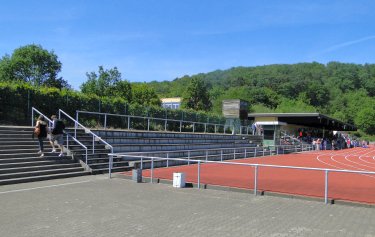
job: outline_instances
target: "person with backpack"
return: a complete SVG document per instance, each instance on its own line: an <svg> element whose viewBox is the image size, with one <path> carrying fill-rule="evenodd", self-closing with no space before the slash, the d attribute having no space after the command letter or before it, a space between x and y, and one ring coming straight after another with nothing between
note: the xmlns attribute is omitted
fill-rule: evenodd
<svg viewBox="0 0 375 237"><path fill-rule="evenodd" d="M40 157L44 157L44 149L43 142L44 140L47 136L47 130L48 132L47 124L43 115L39 115L38 119L35 126L34 133L37 137L38 138L39 148L38 154L40 154Z"/></svg>
<svg viewBox="0 0 375 237"><path fill-rule="evenodd" d="M65 126L62 120L58 119L57 119L56 115L52 115L51 118L53 120L52 125L51 132L51 136L50 143L52 147L52 153L56 152L55 146L55 142L56 142L60 150L59 158L64 156L63 151L63 143L64 145L63 136Z"/></svg>

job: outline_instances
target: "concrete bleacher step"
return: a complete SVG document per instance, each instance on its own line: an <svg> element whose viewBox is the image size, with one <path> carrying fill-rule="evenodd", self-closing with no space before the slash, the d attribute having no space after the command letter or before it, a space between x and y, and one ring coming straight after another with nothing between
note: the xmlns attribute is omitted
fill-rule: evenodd
<svg viewBox="0 0 375 237"><path fill-rule="evenodd" d="M71 156L58 157L58 153L52 153L51 148L47 139L44 140L45 149L44 153L44 157L40 157L39 150L38 141L36 138L32 138L33 127L0 126L0 185L29 182L52 179L72 177L91 174L85 170L78 161L73 160Z"/></svg>
<svg viewBox="0 0 375 237"><path fill-rule="evenodd" d="M0 155L3 151L5 153L6 150L34 150L39 151L39 148L38 143L34 144L18 144L18 141L17 144L12 144L0 145ZM49 148L45 150L51 150L50 146ZM46 145L48 144L46 143L45 143Z"/></svg>
<svg viewBox="0 0 375 237"><path fill-rule="evenodd" d="M58 160L60 161L52 160L40 160L40 158L36 158L35 160L31 161L21 162L11 163L7 162L3 164L1 162L0 165L0 169L11 168L23 167L36 166L46 165L63 164L69 164L74 162L71 160ZM10 160L10 162L13 161L15 160Z"/></svg>
<svg viewBox="0 0 375 237"><path fill-rule="evenodd" d="M244 145L236 143L193 143L189 144L169 144L147 145L127 145L125 144L114 146L114 152L143 152L162 151L185 150L209 149L230 148L237 148L244 147ZM246 144L246 146L251 146L248 144Z"/></svg>
<svg viewBox="0 0 375 237"><path fill-rule="evenodd" d="M24 172L18 172L12 173L0 174L0 180L15 178L30 177L34 176L49 175L62 173L66 173L83 171L85 170L81 167L74 167L72 168L60 168L56 169L40 170Z"/></svg>
<svg viewBox="0 0 375 237"><path fill-rule="evenodd" d="M75 168L79 167L80 168L81 168L80 164L76 163L69 163L67 164L48 164L50 165L45 164L41 165L42 164L31 166L18 167L6 168L0 168L0 175L3 174L15 173L19 173L31 171L38 171L56 169Z"/></svg>
<svg viewBox="0 0 375 237"><path fill-rule="evenodd" d="M36 153L40 150L39 149L38 147L26 149L25 148L17 149L10 149L0 150L0 153L1 155L5 154L3 155L14 154L19 154L19 153L23 154L27 153L31 153L38 154Z"/></svg>
<svg viewBox="0 0 375 237"><path fill-rule="evenodd" d="M38 152L34 150L33 152L26 152L28 151L21 153L15 152L7 154L1 154L0 152L0 162L1 164L1 160L7 159L18 158L38 158L40 161L40 154L36 153ZM43 159L61 159L58 155L59 153L44 152L44 156Z"/></svg>
<svg viewBox="0 0 375 237"><path fill-rule="evenodd" d="M198 137L196 138L192 137L188 138L184 137L159 137L161 138L155 137L150 138L146 137L123 137L125 138L119 137L104 137L104 138L108 143L113 144L147 144L170 143L189 143L193 142L200 143L214 143L233 142L246 143L247 141L248 140L236 138L238 139L235 139L226 137L220 139L214 138L210 136L211 137Z"/></svg>
<svg viewBox="0 0 375 237"><path fill-rule="evenodd" d="M144 152L180 150L212 149L223 148L235 148L255 146L259 143L255 137L249 140L249 136L242 136L225 134L193 133L163 132L148 131L110 130L91 130L97 135L113 146L115 152ZM93 173L100 172L108 172L108 154L110 150L103 149L99 150L95 149L95 154L100 151L101 155L92 155L88 154L88 164L93 171ZM79 141L91 148L93 139L91 135L86 133L82 130L77 130L76 133ZM81 161L85 159L85 150L73 143L72 150L76 157L80 157ZM124 160L129 161L128 159L119 158L113 162L123 162ZM95 142L95 147L99 146L100 142ZM126 169L130 169L134 166L130 165L130 167L123 167ZM72 134L75 131L71 130ZM126 166L126 161L123 165ZM98 167L103 167L99 169Z"/></svg>
<svg viewBox="0 0 375 237"><path fill-rule="evenodd" d="M57 179L68 178L74 177L87 175L92 174L88 171L80 171L78 172L60 173L54 174L44 175L28 177L12 178L10 179L0 180L0 185L5 185L21 183L32 182L47 180Z"/></svg>

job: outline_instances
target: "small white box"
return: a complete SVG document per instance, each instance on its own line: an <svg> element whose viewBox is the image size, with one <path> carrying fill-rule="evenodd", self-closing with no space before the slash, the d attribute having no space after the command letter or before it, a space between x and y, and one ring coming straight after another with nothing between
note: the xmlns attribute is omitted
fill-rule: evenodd
<svg viewBox="0 0 375 237"><path fill-rule="evenodd" d="M180 188L184 188L185 186L185 173L173 173L173 187Z"/></svg>

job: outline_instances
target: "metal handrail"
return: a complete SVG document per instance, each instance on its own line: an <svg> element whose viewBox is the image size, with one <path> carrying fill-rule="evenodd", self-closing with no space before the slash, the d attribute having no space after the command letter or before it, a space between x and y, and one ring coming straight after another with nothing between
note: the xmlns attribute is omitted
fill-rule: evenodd
<svg viewBox="0 0 375 237"><path fill-rule="evenodd" d="M69 142L68 138L71 137L72 139L86 150L85 161L86 159L86 166L87 164L87 147L84 145L74 137L69 134L65 131L64 130L64 134L68 135L67 136L67 149L69 149ZM51 127L53 123L53 121L51 120L45 115L36 109L37 108L32 107L32 126L34 126L34 111L45 117L44 118L49 122L49 127Z"/></svg>
<svg viewBox="0 0 375 237"><path fill-rule="evenodd" d="M142 156L155 156L158 154L163 154L168 158L172 156L169 154L178 153L183 153L181 154L187 153L187 161L189 166L191 158L205 158L206 162L210 157L216 157L220 154L220 159L222 162L225 156L233 156L233 159L238 159L238 155L244 154L242 158L251 158L247 155L253 154L252 158L253 157L257 157L269 155L270 156L275 154L279 156L279 147L283 148L282 154L285 154L286 150L294 152L312 151L312 147L307 145L305 150L303 146L292 146L286 149L285 146L274 146L276 149L276 153L274 153L274 150L268 149L271 147L243 147L231 148L209 149L183 150L171 151L149 152L134 152L118 153L116 154L132 155L133 158L138 156L133 156L138 154ZM203 152L205 155L192 155L198 152ZM143 161L141 157L141 170L143 167ZM215 151L218 153L208 154L213 151ZM169 167L169 163L167 160L166 166Z"/></svg>
<svg viewBox="0 0 375 237"><path fill-rule="evenodd" d="M175 153L190 152L209 151L231 150L256 149L266 150L264 149L271 150L268 148L284 148L285 151L286 150L293 150L295 151L299 149L303 152L303 148L306 148L308 152L309 151L312 150L312 146L307 144L305 145L272 145L265 147L264 146L258 147L250 146L248 147L224 148L198 149L179 150L167 151L162 151L142 152L132 152L116 153L119 154L142 154L149 153L156 154ZM278 152L278 149L276 149L276 152ZM289 149L285 149L286 148L291 148ZM299 148L303 147L302 148L302 149Z"/></svg>
<svg viewBox="0 0 375 237"><path fill-rule="evenodd" d="M31 126L34 126L34 111L38 113L38 114L43 116L49 123L49 127L51 127L52 123L53 123L52 120L51 120L45 115L38 110L34 107L32 107L32 114L31 118L32 122Z"/></svg>
<svg viewBox="0 0 375 237"><path fill-rule="evenodd" d="M255 168L254 181L254 194L257 195L257 183L258 171L259 173L258 167L282 168L291 169L301 170L320 171L324 171L325 175L325 190L324 199L326 204L328 204L328 176L329 172L353 173L356 174L368 174L375 175L375 172L371 171L364 171L348 170L332 169L314 168L310 167L288 166L277 165L261 164L254 164L234 162L218 161L190 160L190 162L194 162L198 163L198 179L197 177L198 182L197 186L200 188L200 163L213 163L218 164L231 165L250 166ZM150 157L146 157L140 156L137 158L146 159L151 159L152 164L151 167L151 173L150 182L153 183L153 166L154 160L163 160L186 161L186 159L180 158L172 158ZM134 158L134 156L115 153L109 153L110 159L113 159L113 156L120 157L130 157L130 156Z"/></svg>
<svg viewBox="0 0 375 237"><path fill-rule="evenodd" d="M193 126L193 132L195 132L195 124L200 124L204 125L205 130L204 133L208 132L207 131L207 125L210 126L214 126L214 133L217 133L217 127L221 127L222 126L224 130L223 129L224 134L226 134L225 132L226 128L231 128L232 131L234 131L234 127L232 124L232 126L220 124L207 123L190 121L181 120L169 119L158 118L146 117L130 115L115 114L109 113L93 112L85 111L81 111L77 110L76 113L76 120L79 121L79 113L84 114L104 115L104 129L108 128L107 127L107 116L127 117L128 119L128 128L130 131L130 118L145 119L147 119L148 122L147 127L147 131L151 130L150 129L150 120L156 120L165 121L164 125L164 129L166 132L167 128L167 123L168 121L175 122L179 122L180 124L180 133L182 130L182 124L185 123L191 123ZM247 133L247 135L249 130L247 127ZM245 127L247 126L241 126L242 127L240 128Z"/></svg>
<svg viewBox="0 0 375 237"><path fill-rule="evenodd" d="M69 149L69 137L71 138L77 143L85 149L85 164L88 165L88 148L78 140L76 138L69 134L64 131L64 132L67 136L67 149Z"/></svg>
<svg viewBox="0 0 375 237"><path fill-rule="evenodd" d="M110 148L112 154L113 152L113 146L108 143L100 137L94 133L89 129L84 126L74 119L69 115L63 111L64 110L59 109L59 120L61 117L61 113L65 115L67 117L74 122L75 126L74 131L74 136L76 139L76 135L77 125L84 129L85 133L88 133L92 135L93 136L93 140L92 144L93 144L92 152L94 155L95 144L95 140L96 138L98 142L99 141L103 143L108 147Z"/></svg>

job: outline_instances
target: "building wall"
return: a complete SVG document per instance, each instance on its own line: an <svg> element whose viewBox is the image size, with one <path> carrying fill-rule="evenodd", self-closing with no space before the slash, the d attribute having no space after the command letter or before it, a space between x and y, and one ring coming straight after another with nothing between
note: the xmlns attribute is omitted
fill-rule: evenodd
<svg viewBox="0 0 375 237"><path fill-rule="evenodd" d="M181 104L181 99L180 97L176 97L174 98L162 98L161 101L162 102L161 105L163 108L176 109L180 108Z"/></svg>

